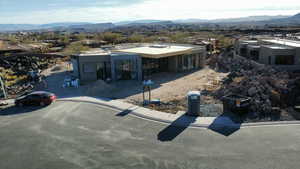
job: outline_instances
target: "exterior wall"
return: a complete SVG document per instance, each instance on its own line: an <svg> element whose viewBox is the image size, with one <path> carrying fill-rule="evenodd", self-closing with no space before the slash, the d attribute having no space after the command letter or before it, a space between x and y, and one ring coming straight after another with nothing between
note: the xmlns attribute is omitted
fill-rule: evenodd
<svg viewBox="0 0 300 169"><path fill-rule="evenodd" d="M97 56L78 56L79 69L80 79L82 82L86 82L95 81L97 80L97 64L105 62L110 62L110 56L108 55L99 55ZM90 72L86 72L87 68L89 71Z"/></svg>
<svg viewBox="0 0 300 169"><path fill-rule="evenodd" d="M295 63L296 65L300 65L300 47L299 47L295 49Z"/></svg>
<svg viewBox="0 0 300 169"><path fill-rule="evenodd" d="M241 56L246 57L250 57L250 50L254 50L250 48L249 49L249 45L257 45L258 43L259 42L254 42L241 40L237 40L235 43L235 54Z"/></svg>
<svg viewBox="0 0 300 169"><path fill-rule="evenodd" d="M269 64L269 56L272 56L272 51L267 48L267 47L262 46L261 49L259 57L259 63L265 64Z"/></svg>
<svg viewBox="0 0 300 169"><path fill-rule="evenodd" d="M128 60L132 61L134 66L135 66L135 70L137 71L138 80L141 81L142 79L142 60L140 56L135 54L128 54L121 53L117 54L112 54L110 59L111 63L111 69L112 77L113 81L117 81L116 63L116 61L124 60Z"/></svg>
<svg viewBox="0 0 300 169"><path fill-rule="evenodd" d="M276 56L281 55L294 55L295 57L295 50L291 49L274 49L264 46L262 46L261 49L259 58L259 62L265 64L275 65L275 62ZM269 56L271 61L269 64Z"/></svg>

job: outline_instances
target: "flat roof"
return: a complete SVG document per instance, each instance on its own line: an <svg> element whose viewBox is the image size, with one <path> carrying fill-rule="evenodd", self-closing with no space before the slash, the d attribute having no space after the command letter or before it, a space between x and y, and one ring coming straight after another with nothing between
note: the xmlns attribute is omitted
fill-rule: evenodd
<svg viewBox="0 0 300 169"><path fill-rule="evenodd" d="M100 49L98 49L94 50L84 51L78 54L75 54L75 56L101 56L110 55L111 53L111 52Z"/></svg>
<svg viewBox="0 0 300 169"><path fill-rule="evenodd" d="M300 41L296 41L281 39L272 39L270 40L266 39L261 41L272 43L283 45L294 47L300 47Z"/></svg>
<svg viewBox="0 0 300 169"><path fill-rule="evenodd" d="M271 49L280 49L278 50L283 49L281 50L286 49L293 49L293 48L286 46L270 45L265 45L263 46Z"/></svg>
<svg viewBox="0 0 300 169"><path fill-rule="evenodd" d="M256 40L242 40L242 43L258 43L258 41Z"/></svg>
<svg viewBox="0 0 300 169"><path fill-rule="evenodd" d="M188 53L194 49L195 49L195 47L189 46L171 45L148 45L150 46L133 47L135 48L119 49L115 51L117 52L132 53L139 54L145 57L154 57L158 58L161 57L165 57L183 54Z"/></svg>
<svg viewBox="0 0 300 169"><path fill-rule="evenodd" d="M258 45L248 45L249 48L257 48L257 49L262 47Z"/></svg>

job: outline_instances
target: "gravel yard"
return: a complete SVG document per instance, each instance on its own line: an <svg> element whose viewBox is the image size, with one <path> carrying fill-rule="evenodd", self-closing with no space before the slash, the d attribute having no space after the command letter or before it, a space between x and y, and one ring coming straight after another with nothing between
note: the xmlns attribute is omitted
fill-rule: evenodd
<svg viewBox="0 0 300 169"><path fill-rule="evenodd" d="M178 111L186 111L186 96L189 91L196 90L217 90L220 86L217 82L227 76L227 74L214 71L213 69L206 67L204 68L193 72L179 73L161 73L153 75L151 79L154 83L152 90L152 99L159 99L162 103L160 107L155 106L151 108L171 113L175 113ZM63 81L65 77L70 76L70 73L67 72L68 68L67 69L68 64L62 64L53 68L42 73L48 77L46 79L48 86L46 90L56 93L59 97L82 96L104 97L107 98L118 99L141 106L143 101L142 88L142 82L136 81L119 81L114 83L108 84L102 81L97 82L81 86L78 88L62 88ZM218 104L221 102L212 97L203 95L201 99L203 104Z"/></svg>

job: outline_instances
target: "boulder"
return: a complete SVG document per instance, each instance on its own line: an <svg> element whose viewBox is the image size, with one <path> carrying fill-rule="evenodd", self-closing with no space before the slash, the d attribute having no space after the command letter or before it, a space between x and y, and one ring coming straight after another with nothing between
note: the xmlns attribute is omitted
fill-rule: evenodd
<svg viewBox="0 0 300 169"><path fill-rule="evenodd" d="M251 87L248 91L248 95L250 96L254 96L257 92L257 91L256 87Z"/></svg>

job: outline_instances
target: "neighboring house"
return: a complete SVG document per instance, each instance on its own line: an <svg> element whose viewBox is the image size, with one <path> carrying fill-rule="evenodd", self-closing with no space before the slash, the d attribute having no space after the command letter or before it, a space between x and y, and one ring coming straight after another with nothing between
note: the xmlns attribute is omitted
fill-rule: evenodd
<svg viewBox="0 0 300 169"><path fill-rule="evenodd" d="M295 48L290 47L286 46L272 45L262 45L261 48L259 58L260 63L271 65L293 65L296 63L295 60Z"/></svg>
<svg viewBox="0 0 300 169"><path fill-rule="evenodd" d="M287 70L300 70L300 41L296 41L281 39L263 39L255 41L240 40L236 42L235 50L235 54L254 60L260 63L270 65Z"/></svg>
<svg viewBox="0 0 300 169"><path fill-rule="evenodd" d="M250 50L249 46L253 46L253 48L255 48L254 46L257 46L259 42L256 40L238 40L237 42L236 40L235 47L235 54L237 54L237 55L249 58L250 57L249 54L251 53Z"/></svg>
<svg viewBox="0 0 300 169"><path fill-rule="evenodd" d="M72 56L73 69L76 76L78 76L82 82L94 81L99 79L106 80L110 79L114 81L123 80L139 80L148 79L152 74L162 72L179 72L199 69L203 67L204 59L206 56L206 48L201 46L191 45L167 44L135 44L133 45L127 44L125 45L120 45L109 51L100 50L87 52Z"/></svg>

